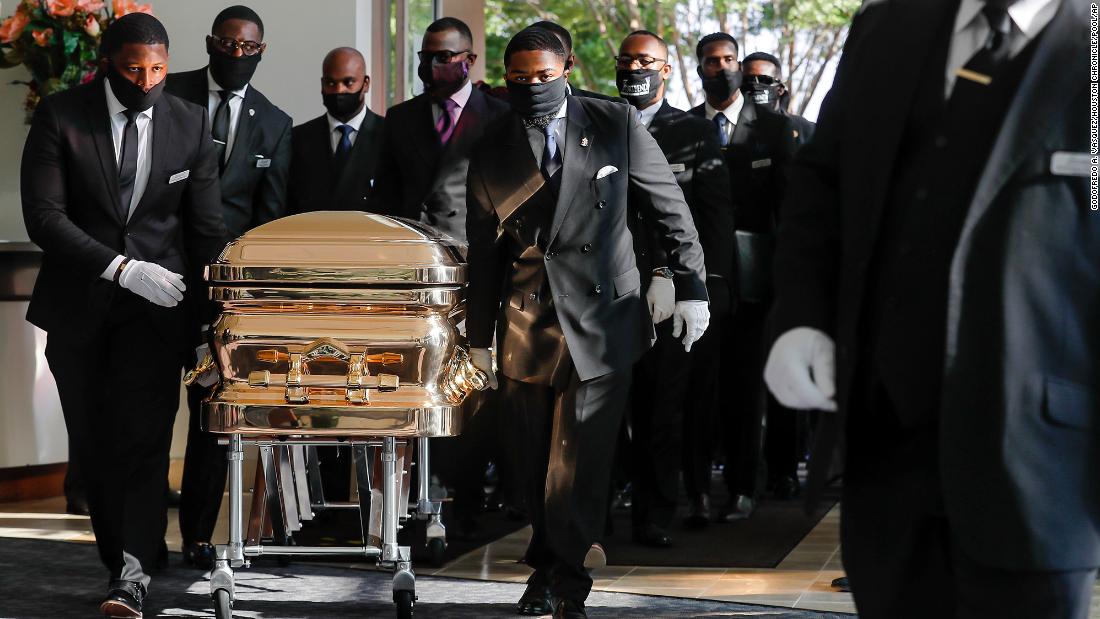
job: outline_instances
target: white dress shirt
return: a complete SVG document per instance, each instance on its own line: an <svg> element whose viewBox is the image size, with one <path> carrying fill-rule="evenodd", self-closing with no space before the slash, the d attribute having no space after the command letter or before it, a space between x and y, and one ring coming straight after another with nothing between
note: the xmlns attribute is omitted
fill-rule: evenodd
<svg viewBox="0 0 1100 619"><path fill-rule="evenodd" d="M147 186L151 167L152 126L153 106L138 114L135 120L138 136L138 146L134 187L128 208L127 221L139 203ZM103 80L112 134L112 138L116 160L116 170L120 169L121 165L122 146L127 119L125 112L126 108L117 98L113 92L109 80ZM124 257L120 255L115 258L100 276L112 281L115 272Z"/></svg>
<svg viewBox="0 0 1100 619"><path fill-rule="evenodd" d="M954 33L950 45L946 69L945 98L950 98L956 79L958 70L964 67L967 61L985 44L990 32L990 27L982 11L984 4L981 0L962 0L955 21ZM1061 0L1019 0L1007 8L1011 23L1011 32L1009 36L1010 54L1014 56L1022 51L1030 41L1036 38L1054 16Z"/></svg>
<svg viewBox="0 0 1100 619"><path fill-rule="evenodd" d="M473 87L471 82L467 81L465 85L449 97L452 100L457 104L451 114L452 118L452 127L457 125L462 112L465 108L471 95ZM431 106L433 117L433 123L438 123L443 111L442 107L437 103L433 101Z"/></svg>
<svg viewBox="0 0 1100 619"><path fill-rule="evenodd" d="M714 117L721 113L730 121L726 124L727 139L723 143L728 143L732 142L732 136L742 110L745 104L745 98L739 94L732 103L723 110L718 110L712 106L709 102L705 101L704 106L705 116L707 120L713 121Z"/></svg>
<svg viewBox="0 0 1100 619"><path fill-rule="evenodd" d="M658 99L649 106L643 109L637 110L637 116L640 123L648 129L653 119L663 104L663 97Z"/></svg>
<svg viewBox="0 0 1100 619"><path fill-rule="evenodd" d="M229 111L229 128L226 147L224 154L224 162L228 160L233 147L240 116L240 112L248 85L246 84L242 88L232 91L228 101ZM214 79L208 68L208 115L212 128L217 109L221 101L219 91L224 90Z"/></svg>
<svg viewBox="0 0 1100 619"><path fill-rule="evenodd" d="M354 146L361 124L365 117L367 110L367 105L364 104L361 110L353 117L346 122L340 121L329 113L325 113L330 131L330 145L332 153L335 153L342 135L338 128L345 124L351 127L352 131L349 135L350 142Z"/></svg>

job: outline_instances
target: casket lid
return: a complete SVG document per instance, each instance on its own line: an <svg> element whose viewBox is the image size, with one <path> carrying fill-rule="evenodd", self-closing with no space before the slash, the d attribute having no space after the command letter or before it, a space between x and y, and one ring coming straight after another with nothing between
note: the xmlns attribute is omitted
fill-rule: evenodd
<svg viewBox="0 0 1100 619"><path fill-rule="evenodd" d="M452 284L465 282L464 247L457 241L430 228L411 221L354 211L320 211L290 216L261 225L228 244L208 272L208 279L215 285L253 284L260 283L295 285L333 284L337 285Z"/></svg>

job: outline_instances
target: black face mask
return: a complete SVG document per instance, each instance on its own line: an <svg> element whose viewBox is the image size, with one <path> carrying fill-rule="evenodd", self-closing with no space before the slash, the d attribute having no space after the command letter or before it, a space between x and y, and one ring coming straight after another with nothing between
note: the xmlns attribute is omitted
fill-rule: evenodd
<svg viewBox="0 0 1100 619"><path fill-rule="evenodd" d="M243 88L252 78L262 57L262 53L258 53L252 56L230 56L216 49L208 38L207 43L210 71L215 81L224 89L234 91Z"/></svg>
<svg viewBox="0 0 1100 619"><path fill-rule="evenodd" d="M739 90L742 83L743 75L741 71L728 69L722 71L713 77L705 77L702 73L701 68L697 68L699 74L702 79L702 83L703 89L709 99L719 101L724 101L730 98L733 94Z"/></svg>
<svg viewBox="0 0 1100 619"><path fill-rule="evenodd" d="M341 121L346 121L358 113L363 102L361 98L363 91L361 87L360 91L351 93L322 93L322 98L324 106L331 115Z"/></svg>
<svg viewBox="0 0 1100 619"><path fill-rule="evenodd" d="M742 87L742 92L746 98L750 99L757 105L771 107L778 110L780 98L780 86L777 84L767 85L755 82L750 82Z"/></svg>
<svg viewBox="0 0 1100 619"><path fill-rule="evenodd" d="M140 112L150 108L157 102L163 92L166 81L163 80L147 92L137 85L129 80L116 70L113 65L108 68L106 76L110 84L113 93L120 103L128 110L133 110Z"/></svg>
<svg viewBox="0 0 1100 619"><path fill-rule="evenodd" d="M625 99L639 109L652 101L656 98L663 80L660 75L660 71L652 69L640 69L636 70L620 69L616 73L616 83L621 97Z"/></svg>
<svg viewBox="0 0 1100 619"><path fill-rule="evenodd" d="M469 70L469 64L464 60L459 62L439 63L432 61L419 63L417 73L424 85L426 93L432 98L437 100L446 98L458 91L466 82Z"/></svg>
<svg viewBox="0 0 1100 619"><path fill-rule="evenodd" d="M526 118L534 118L556 113L564 102L566 95L567 81L563 76L548 82L536 83L521 83L510 81L506 81L510 104L517 113Z"/></svg>

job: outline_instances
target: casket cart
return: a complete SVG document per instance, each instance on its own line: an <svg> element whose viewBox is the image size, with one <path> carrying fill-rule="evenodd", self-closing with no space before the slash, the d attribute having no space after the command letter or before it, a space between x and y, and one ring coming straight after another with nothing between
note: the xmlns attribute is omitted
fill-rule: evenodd
<svg viewBox="0 0 1100 619"><path fill-rule="evenodd" d="M229 244L207 272L212 297L222 311L213 326L213 355L221 381L204 405L206 430L228 436L230 536L228 544L217 546L211 589L218 619L231 618L234 595L234 569L249 565L249 558L270 555L281 557L350 554L375 559L379 566L393 570L393 595L399 617L411 617L416 595L409 546L398 546L397 532L408 518L424 520L429 548L440 556L446 541L438 501L429 495L428 438L458 435L462 423L461 404L468 394L486 386L486 377L471 364L457 327L464 317L465 265L460 244L416 223L358 212L317 212L287 217L258 227ZM293 534L322 509L358 509L362 528L361 547L295 546ZM340 446L352 452L357 500L338 504L324 499L317 461L318 446ZM259 455L247 530L243 518L243 463L245 446L258 446ZM410 470L416 475L417 498L409 504Z"/></svg>

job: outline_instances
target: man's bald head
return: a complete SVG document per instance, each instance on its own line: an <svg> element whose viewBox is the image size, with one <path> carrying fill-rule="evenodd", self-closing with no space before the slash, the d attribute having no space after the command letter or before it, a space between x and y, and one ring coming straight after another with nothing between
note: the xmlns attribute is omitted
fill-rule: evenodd
<svg viewBox="0 0 1100 619"><path fill-rule="evenodd" d="M362 54L356 49L349 47L339 47L329 52L324 58L322 68L322 96L328 96L346 94L358 94L359 106L354 110L356 114L365 101L365 95L369 90L370 79L366 72L366 62ZM347 113L332 114L339 118Z"/></svg>

